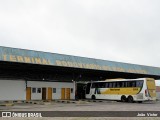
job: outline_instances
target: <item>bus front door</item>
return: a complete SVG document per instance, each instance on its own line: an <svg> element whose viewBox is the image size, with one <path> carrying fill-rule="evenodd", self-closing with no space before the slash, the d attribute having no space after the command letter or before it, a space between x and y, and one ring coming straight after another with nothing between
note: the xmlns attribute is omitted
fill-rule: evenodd
<svg viewBox="0 0 160 120"><path fill-rule="evenodd" d="M90 94L90 91L91 83L88 83L86 89L86 94Z"/></svg>

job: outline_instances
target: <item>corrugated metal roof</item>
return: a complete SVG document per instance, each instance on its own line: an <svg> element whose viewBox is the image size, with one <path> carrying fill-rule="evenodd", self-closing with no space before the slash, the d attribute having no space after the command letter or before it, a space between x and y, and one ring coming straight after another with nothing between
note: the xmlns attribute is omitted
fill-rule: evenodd
<svg viewBox="0 0 160 120"><path fill-rule="evenodd" d="M71 67L75 68L90 69L100 70L107 71L124 72L129 73L143 74L154 75L160 75L160 68L158 67L145 66L141 65L132 64L116 62L104 60L89 58L75 56L65 55L53 53L44 52L29 50L20 49L14 48L4 47L0 46L0 61L18 62L22 63L39 64L55 66Z"/></svg>

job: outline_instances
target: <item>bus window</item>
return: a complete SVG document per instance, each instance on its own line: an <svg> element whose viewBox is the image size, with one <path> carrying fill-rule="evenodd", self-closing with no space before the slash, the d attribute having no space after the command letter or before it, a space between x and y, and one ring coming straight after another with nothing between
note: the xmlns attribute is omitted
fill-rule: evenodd
<svg viewBox="0 0 160 120"><path fill-rule="evenodd" d="M122 82L117 82L117 88L120 88L122 86Z"/></svg>
<svg viewBox="0 0 160 120"><path fill-rule="evenodd" d="M104 87L109 88L109 83L106 82L105 84L107 85Z"/></svg>
<svg viewBox="0 0 160 120"><path fill-rule="evenodd" d="M127 87L132 87L132 82L129 81Z"/></svg>
<svg viewBox="0 0 160 120"><path fill-rule="evenodd" d="M105 88L105 82L101 82L98 84L98 88Z"/></svg>
<svg viewBox="0 0 160 120"><path fill-rule="evenodd" d="M127 87L136 87L136 82L134 81L128 81L127 83Z"/></svg>
<svg viewBox="0 0 160 120"><path fill-rule="evenodd" d="M112 82L109 82L109 88L112 88L113 87Z"/></svg>
<svg viewBox="0 0 160 120"><path fill-rule="evenodd" d="M125 87L125 82L124 81L120 82L122 83L122 86L120 87Z"/></svg>
<svg viewBox="0 0 160 120"><path fill-rule="evenodd" d="M142 87L143 85L143 81L136 81L136 87Z"/></svg>
<svg viewBox="0 0 160 120"><path fill-rule="evenodd" d="M112 88L115 88L115 83L113 82L112 84Z"/></svg>
<svg viewBox="0 0 160 120"><path fill-rule="evenodd" d="M100 83L95 83L95 88L99 88L100 87Z"/></svg>
<svg viewBox="0 0 160 120"><path fill-rule="evenodd" d="M124 87L124 82L122 80L120 83L120 87Z"/></svg>
<svg viewBox="0 0 160 120"><path fill-rule="evenodd" d="M92 88L96 88L96 83L92 83Z"/></svg>
<svg viewBox="0 0 160 120"><path fill-rule="evenodd" d="M132 81L132 87L136 87L136 81Z"/></svg>
<svg viewBox="0 0 160 120"><path fill-rule="evenodd" d="M128 82L124 82L124 87L129 87L129 86Z"/></svg>

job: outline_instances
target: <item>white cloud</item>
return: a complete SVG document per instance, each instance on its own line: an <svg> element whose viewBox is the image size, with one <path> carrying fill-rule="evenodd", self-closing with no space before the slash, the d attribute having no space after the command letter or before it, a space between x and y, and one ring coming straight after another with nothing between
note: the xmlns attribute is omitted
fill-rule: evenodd
<svg viewBox="0 0 160 120"><path fill-rule="evenodd" d="M159 37L160 25L160 15L159 17L160 7L159 9L160 1L158 0L152 0L154 1L146 0L79 0L72 0L68 1L64 0L16 0L6 0L4 1L0 1L0 38L1 46L6 46L37 50L46 51L57 53L68 54L109 60L148 65L155 66L160 66L160 56L157 51L160 51L159 43L160 35Z"/></svg>

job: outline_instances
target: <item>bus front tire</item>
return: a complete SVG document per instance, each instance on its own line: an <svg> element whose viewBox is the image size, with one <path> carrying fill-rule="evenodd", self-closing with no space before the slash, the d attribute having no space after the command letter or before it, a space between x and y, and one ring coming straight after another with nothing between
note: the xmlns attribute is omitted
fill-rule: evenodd
<svg viewBox="0 0 160 120"><path fill-rule="evenodd" d="M121 96L121 102L126 102L127 100L126 101L126 96L122 95L124 96Z"/></svg>
<svg viewBox="0 0 160 120"><path fill-rule="evenodd" d="M128 96L128 101L129 103L133 103L134 101L132 96Z"/></svg>
<svg viewBox="0 0 160 120"><path fill-rule="evenodd" d="M94 100L96 99L95 95L92 95L91 99Z"/></svg>

